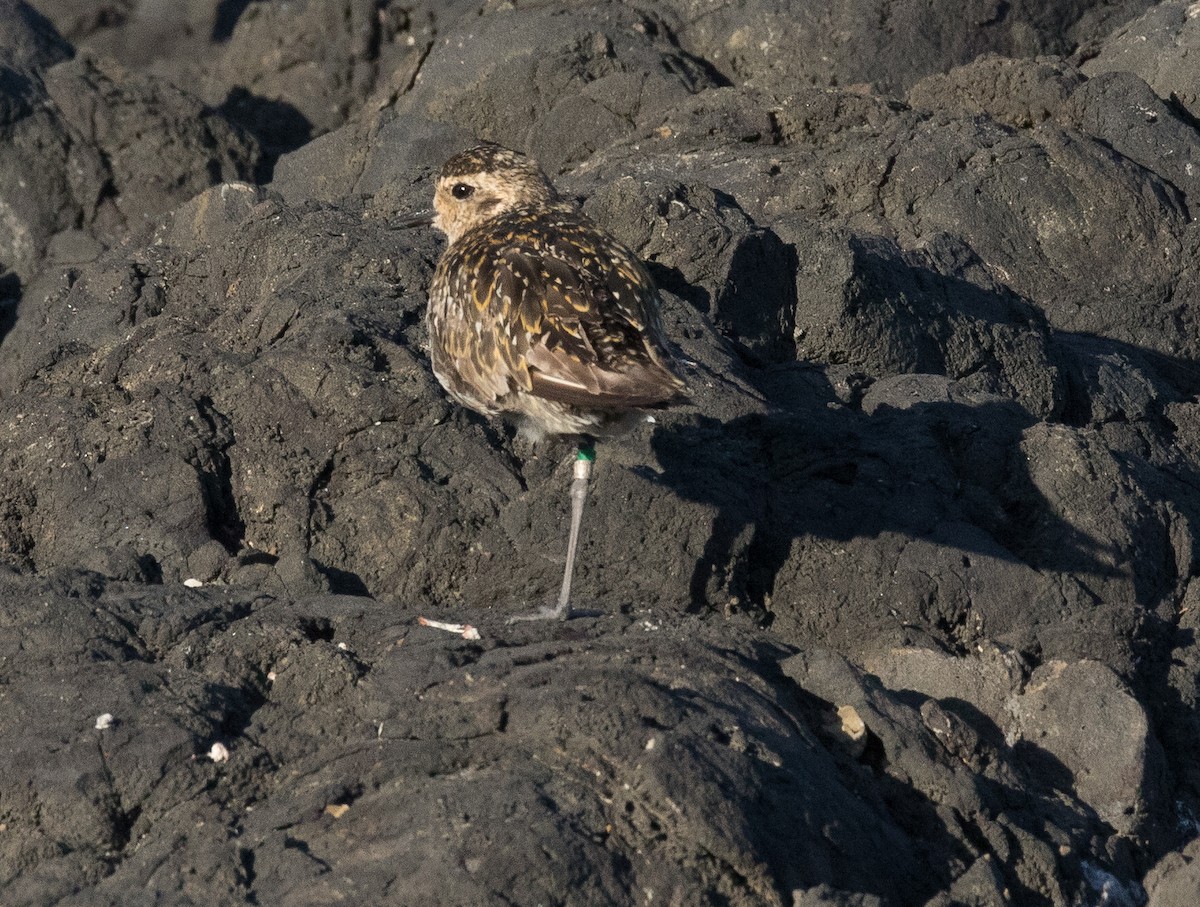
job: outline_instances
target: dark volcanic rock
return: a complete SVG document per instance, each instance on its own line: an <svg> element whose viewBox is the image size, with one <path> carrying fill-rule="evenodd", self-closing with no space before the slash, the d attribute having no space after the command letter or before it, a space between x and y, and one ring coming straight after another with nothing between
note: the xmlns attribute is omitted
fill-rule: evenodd
<svg viewBox="0 0 1200 907"><path fill-rule="evenodd" d="M684 299L711 319L716 327L737 343L739 349L761 362L795 359L796 255L777 235L754 224L733 200L705 186L685 185L668 181L636 180L626 176L599 190L588 199L584 211L609 226L648 263L660 287Z"/></svg>
<svg viewBox="0 0 1200 907"><path fill-rule="evenodd" d="M863 895L916 904L942 888L988 894L1039 892L1060 904L1079 881L1062 855L1088 848L1099 827L1080 800L1031 797L1041 782L975 719L958 717L932 697L915 704L827 651L793 656L765 635L735 623L609 618L547 633L541 628L504 631L488 621L478 643L417 626L359 598L281 599L226 590L154 590L61 571L42 580L3 576L4 667L15 694L0 701L5 740L3 879L8 903L127 904L130 890L167 903L196 903L215 895L233 902L324 903L351 895L363 903L381 903L399 889L408 903L535 903L570 891L572 904L628 903L650 892L671 903L780 904Z"/></svg>
<svg viewBox="0 0 1200 907"><path fill-rule="evenodd" d="M41 0L36 5L73 44L88 43L103 55L130 66L143 66L157 59L191 55L214 38L218 29L227 33L229 14L220 10L244 8L245 2L222 2L218 0L188 0L178 3L164 4L146 0L103 0L99 2L82 3L71 0Z"/></svg>
<svg viewBox="0 0 1200 907"><path fill-rule="evenodd" d="M422 68L412 92L402 98L398 107L465 127L479 136L529 150L554 174L634 130L658 124L665 110L691 92L714 85L705 68L666 39L662 24L622 4L583 7L574 15L562 15L552 7L519 15L500 11L460 25L435 46Z"/></svg>
<svg viewBox="0 0 1200 907"><path fill-rule="evenodd" d="M143 232L150 221L217 181L251 177L257 167L259 151L255 143L195 99L171 86L83 56L45 68L66 51L42 20L36 32L9 36L23 48L43 46L40 54L27 49L15 55L31 68L0 82L6 113L0 132L3 162L0 166L0 207L5 212L0 230L0 260L27 281L38 272L47 253L64 262L86 261L97 253L96 243L112 244L133 232ZM4 16L26 16L20 3Z"/></svg>
<svg viewBox="0 0 1200 907"><path fill-rule="evenodd" d="M615 180L616 161L639 180L670 169L685 183L704 183L731 197L757 225L780 232L784 221L793 225L799 263L816 271L835 264L817 236L814 263L806 248L813 221L842 233L883 235L905 250L944 250L949 260L933 266L951 279L966 269L966 279L988 293L1015 291L1043 312L1053 328L1102 336L1187 361L1197 358L1196 294L1176 290L1192 283L1199 236L1190 217L1186 155L1177 168L1167 145L1155 145L1153 127L1137 112L1119 128L1088 113L1095 93L1085 84L1064 104L1063 125L1050 118L1035 128L1018 130L984 117L925 112L846 92L807 90L791 94L748 92L745 103L760 105L777 130L733 151L726 142L703 142L692 130L648 132L605 151L586 167L588 186ZM1133 111L1144 89L1135 79L1107 86L1127 104ZM1192 134L1189 125L1176 118L1163 122L1166 139ZM697 109L691 101L667 116L670 122ZM1090 125L1105 136L1097 139L1079 130ZM991 63L981 67L976 78L991 78ZM1144 308L1128 305L1128 299L1148 300ZM804 317L797 315L796 330L805 330ZM836 271L818 282L834 282ZM1028 110L1029 99L1013 103Z"/></svg>
<svg viewBox="0 0 1200 907"><path fill-rule="evenodd" d="M1108 36L1146 3L812 5L805 3L412 3L46 2L41 8L81 50L77 55L26 5L0 2L0 145L0 559L0 740L0 902L18 904L226 903L1038 905L1189 903L1200 791L1200 583L1200 278L1186 4L1164 3ZM690 384L690 399L600 443L576 580L577 602L602 617L508 629L502 619L554 595L561 573L571 445L537 446L448 402L428 368L423 310L440 239L392 222L429 205L431 175L448 155L484 137L534 152L566 195L640 254L663 290L663 315ZM481 628L471 640L418 624L418 614Z"/></svg>
<svg viewBox="0 0 1200 907"><path fill-rule="evenodd" d="M434 12L405 4L357 0L345 3L246 4L235 22L228 23L222 40L212 43L209 54L192 64L201 96L258 137L273 157L342 125L377 93L387 94L407 88L429 48ZM188 62L177 56L156 63L154 70L178 79L178 66ZM448 5L437 5L437 13L449 14ZM222 9L238 4L217 4L218 16Z"/></svg>
<svg viewBox="0 0 1200 907"><path fill-rule="evenodd" d="M920 109L952 111L970 114L985 114L992 119L1017 129L1032 128L1055 116L1075 90L1086 81L1079 71L1056 58L1018 59L987 54L968 64L953 68L947 73L930 75L911 87L906 96L909 103Z"/></svg>
<svg viewBox="0 0 1200 907"><path fill-rule="evenodd" d="M962 381L961 388L1015 399L1032 414L1050 418L1061 412L1067 391L1052 334L1038 309L997 280L969 247L947 234L936 235L909 252L887 239L822 230L797 218L776 227L804 259L797 271L795 327L796 352L799 358L849 366L876 377L915 373L943 375Z"/></svg>
<svg viewBox="0 0 1200 907"><path fill-rule="evenodd" d="M1150 733L1146 713L1110 669L1094 661L1081 661L1073 664L1051 661L1034 672L1022 696L1010 705L1010 736L1024 739L1017 749L1035 753L1031 758L1056 758L1070 775L1076 794L1094 810L1098 818L1123 834L1138 833L1148 818L1156 815L1163 794L1160 756L1157 742Z"/></svg>
<svg viewBox="0 0 1200 907"><path fill-rule="evenodd" d="M551 175L566 169L617 139L658 125L665 111L695 91L715 86L708 70L672 42L662 21L622 4L587 5L567 16L561 4L515 10L500 4L446 26L421 58L420 66L406 71L410 84L399 86L393 103L380 113L370 112L341 131L281 159L274 183L289 198L315 197L329 201L360 192L394 191L395 179L410 179L413 166L436 168L450 153L482 137L533 153ZM418 204L428 204L427 193Z"/></svg>
<svg viewBox="0 0 1200 907"><path fill-rule="evenodd" d="M715 4L684 0L672 0L680 21L679 32L682 42L733 80L754 82L763 87L779 84L797 85L846 86L865 83L882 92L901 92L924 76L950 68L990 51L1010 56L1032 56L1044 53L1068 53L1081 43L1107 34L1113 27L1143 11L1149 3L1138 0L1110 4L1073 0L1049 3L1021 2L1010 4L984 0L961 3L900 2L883 4L860 2L831 5L799 0L744 0Z"/></svg>
<svg viewBox="0 0 1200 907"><path fill-rule="evenodd" d="M30 728L0 789L6 807L5 866L37 865L32 872L5 872L9 904L68 896L86 866L95 889L61 903L119 903L134 888L190 903L204 891L242 900L317 902L350 892L372 904L396 885L420 903L495 903L500 896L526 904L568 889L577 903L612 904L632 889L697 903L785 903L788 890L836 880L870 890L928 886L899 827L878 802L850 791L864 782L820 742L821 729L772 665L781 654L777 645L729 627L666 631L648 621L612 621L558 642L525 631L500 646L490 632L478 645L409 625L353 599L276 602L214 592L179 592L167 598L72 573L35 586L7 578L5 622L16 644L34 645L52 628L62 648L10 675L39 696L5 699L3 724ZM55 761L27 758L46 740L58 743ZM758 790L772 788L771 819L757 815ZM124 851L119 872L101 871L99 847L112 858ZM191 830L183 841L168 830L182 813ZM229 762L215 762L206 754L215 742L227 747ZM857 849L869 840L878 858L864 863ZM74 674L66 686L49 682L65 668ZM618 740L605 729L612 724L631 728ZM101 713L113 716L110 728L93 727ZM330 875L321 867L337 864L351 873Z"/></svg>
<svg viewBox="0 0 1200 907"><path fill-rule="evenodd" d="M24 0L4 0L0 20L0 43L4 48L3 82L10 91L28 83L36 72L72 56L72 48L55 30L52 23ZM11 111L5 110L5 121L9 120Z"/></svg>
<svg viewBox="0 0 1200 907"><path fill-rule="evenodd" d="M1027 129L1051 120L1101 140L1119 153L1161 177L1188 199L1195 197L1200 166L1194 146L1195 127L1186 113L1154 92L1143 80L1128 72L1099 73L1088 79L1076 68L1058 59L1017 60L988 56L943 75L929 77L911 88L907 100L924 109L953 109L972 114L981 113L1015 128Z"/></svg>
<svg viewBox="0 0 1200 907"><path fill-rule="evenodd" d="M82 48L187 88L261 141L270 160L316 136L340 126L376 92L385 94L407 88L427 51L438 17L454 15L454 4L437 4L429 8L364 0L333 4L319 2L251 3L246 0L196 0L179 4L126 0L103 4L50 0L39 5L65 35Z"/></svg>
<svg viewBox="0 0 1200 907"><path fill-rule="evenodd" d="M43 69L69 57L71 50L46 21L21 0L5 0L0 6L0 43L5 63L0 68L0 146L3 150L0 183L0 267L26 277L35 267L51 234L69 225L72 194L66 164L70 141L63 124L46 109L46 94L39 77Z"/></svg>
<svg viewBox="0 0 1200 907"><path fill-rule="evenodd" d="M170 85L84 56L50 69L44 75L46 91L70 131L72 146L66 163L76 199L83 207L83 226L110 240L144 230L144 225L215 183L253 177L260 152L255 142L194 98Z"/></svg>
<svg viewBox="0 0 1200 907"><path fill-rule="evenodd" d="M1136 74L1152 87L1159 97L1182 106L1194 118L1200 115L1200 92L1195 49L1200 40L1200 26L1197 22L1194 4L1183 0L1168 0L1153 5L1142 15L1117 29L1089 53L1081 68L1089 77L1109 72L1128 72Z"/></svg>
<svg viewBox="0 0 1200 907"><path fill-rule="evenodd" d="M1148 907L1182 907L1195 902L1200 895L1200 841L1193 841L1180 853L1169 854L1147 875L1146 886L1149 896Z"/></svg>

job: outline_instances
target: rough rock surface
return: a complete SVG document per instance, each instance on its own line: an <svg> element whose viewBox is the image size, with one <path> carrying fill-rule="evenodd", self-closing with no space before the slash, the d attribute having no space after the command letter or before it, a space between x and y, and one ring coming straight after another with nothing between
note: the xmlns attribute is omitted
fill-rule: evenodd
<svg viewBox="0 0 1200 907"><path fill-rule="evenodd" d="M1146 884L1150 907L1181 907L1195 902L1200 895L1200 843L1193 841L1180 853L1170 853L1147 875Z"/></svg>
<svg viewBox="0 0 1200 907"><path fill-rule="evenodd" d="M58 264L92 260L103 247L144 231L148 223L216 182L253 177L260 155L257 143L191 96L169 84L84 55L62 62L71 52L43 19L21 2L6 0L0 4L0 44L9 63L0 68L0 266L26 281L37 274L48 256Z"/></svg>
<svg viewBox="0 0 1200 907"><path fill-rule="evenodd" d="M1086 54L1081 68L1089 77L1109 72L1132 73L1145 81L1156 94L1167 102L1181 106L1194 117L1200 113L1200 83L1197 79L1197 64L1194 49L1200 41L1200 22L1195 4L1184 0L1154 4L1141 16L1123 25Z"/></svg>
<svg viewBox="0 0 1200 907"><path fill-rule="evenodd" d="M5 905L256 904L1171 905L1196 903L1200 791L1200 302L1194 4L1137 2L816 4L796 2L300 3L0 1L0 763L0 899ZM601 445L576 581L580 603L601 615L553 625L505 625L505 617L553 597L560 576L571 445L536 447L447 401L428 368L423 310L441 239L392 222L428 204L431 174L446 156L481 137L534 153L563 190L644 258L664 293L664 320L687 370L692 399ZM419 623L418 616L477 627L478 640Z"/></svg>
<svg viewBox="0 0 1200 907"><path fill-rule="evenodd" d="M696 0L670 0L679 17L678 31L682 41L736 82L810 84L822 86L868 84L885 91L902 91L921 77L989 51L1023 57L1046 53L1067 53L1102 36L1151 4L1140 0L1096 4L1082 0L1000 3L990 0L969 0L965 3L904 1L879 4L865 0L832 6L805 0L737 0L713 4Z"/></svg>

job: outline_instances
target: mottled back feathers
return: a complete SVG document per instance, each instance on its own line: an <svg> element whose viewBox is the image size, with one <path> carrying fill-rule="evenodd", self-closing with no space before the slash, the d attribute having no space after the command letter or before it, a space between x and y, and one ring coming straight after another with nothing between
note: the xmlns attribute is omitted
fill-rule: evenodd
<svg viewBox="0 0 1200 907"><path fill-rule="evenodd" d="M557 196L549 182L529 159L495 145L484 145L455 156L443 167L435 194L436 224L451 239L432 280L428 318L434 373L453 398L480 413L524 416L536 434L594 433L626 409L663 404L681 395L686 387L675 371L658 316L658 293L643 266L627 248Z"/></svg>

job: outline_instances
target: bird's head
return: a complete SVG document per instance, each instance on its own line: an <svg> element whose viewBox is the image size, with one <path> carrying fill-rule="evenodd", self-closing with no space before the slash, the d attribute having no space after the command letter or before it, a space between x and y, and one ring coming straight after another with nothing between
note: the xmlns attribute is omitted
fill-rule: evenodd
<svg viewBox="0 0 1200 907"><path fill-rule="evenodd" d="M433 225L447 235L451 244L472 227L518 208L550 204L558 198L553 186L534 161L524 155L495 144L485 143L456 154L443 165L436 182Z"/></svg>

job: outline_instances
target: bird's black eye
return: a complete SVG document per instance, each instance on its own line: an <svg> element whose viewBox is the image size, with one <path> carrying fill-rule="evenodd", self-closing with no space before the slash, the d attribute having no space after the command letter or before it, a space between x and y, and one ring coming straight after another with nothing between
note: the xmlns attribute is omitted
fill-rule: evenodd
<svg viewBox="0 0 1200 907"><path fill-rule="evenodd" d="M471 196L475 192L475 187L469 184L463 183L458 183L453 186L451 190L452 194L456 199L463 200Z"/></svg>

